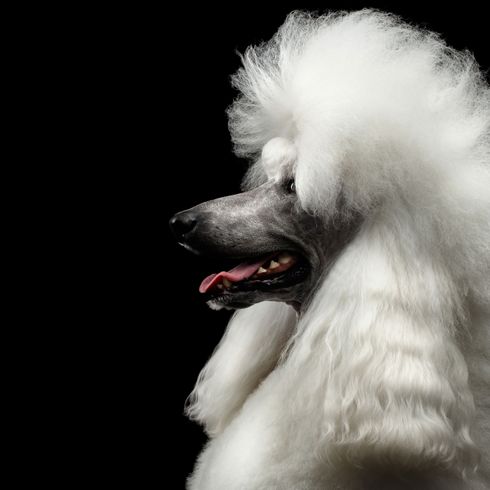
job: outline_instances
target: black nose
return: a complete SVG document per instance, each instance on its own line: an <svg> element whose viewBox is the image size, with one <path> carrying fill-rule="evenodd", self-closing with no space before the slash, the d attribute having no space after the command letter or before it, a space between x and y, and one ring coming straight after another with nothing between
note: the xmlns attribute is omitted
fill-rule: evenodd
<svg viewBox="0 0 490 490"><path fill-rule="evenodd" d="M171 218L169 223L172 230L177 239L181 239L185 235L194 229L197 222L196 214L190 211L185 211L176 214Z"/></svg>

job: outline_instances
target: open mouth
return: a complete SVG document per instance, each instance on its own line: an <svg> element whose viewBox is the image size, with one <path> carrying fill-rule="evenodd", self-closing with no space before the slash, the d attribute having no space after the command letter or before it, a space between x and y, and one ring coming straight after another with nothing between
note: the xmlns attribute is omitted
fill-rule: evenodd
<svg viewBox="0 0 490 490"><path fill-rule="evenodd" d="M286 251L281 251L268 254L258 258L245 260L230 270L212 274L205 278L200 285L199 291L213 299L217 299L241 292L256 291L266 291L289 287L303 281L307 274L307 264L305 259L298 254Z"/></svg>

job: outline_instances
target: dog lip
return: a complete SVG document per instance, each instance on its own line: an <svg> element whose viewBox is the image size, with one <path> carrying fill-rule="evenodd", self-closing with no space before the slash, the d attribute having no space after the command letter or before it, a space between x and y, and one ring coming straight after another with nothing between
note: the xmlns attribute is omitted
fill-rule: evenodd
<svg viewBox="0 0 490 490"><path fill-rule="evenodd" d="M230 253L225 250L215 249L207 246L203 247L199 247L195 245L191 245L185 241L179 241L178 244L195 255L218 262L223 261L229 262L236 261L254 261L262 258L263 257L268 258L283 252L287 252L293 255L297 255L305 259L306 255L305 252L297 247L293 246L285 246L281 248L273 249L263 249Z"/></svg>
<svg viewBox="0 0 490 490"><path fill-rule="evenodd" d="M228 271L222 271L218 273L214 273L206 277L202 282L199 288L200 293L205 293L213 289L217 285L222 287L222 282L237 283L252 277L254 273L255 273L272 257L270 256L262 257L258 260L256 259L251 261L249 260L241 262L232 269Z"/></svg>
<svg viewBox="0 0 490 490"><path fill-rule="evenodd" d="M202 252L186 243L179 240L178 245L181 246L188 251L198 256L202 256L203 254Z"/></svg>
<svg viewBox="0 0 490 490"><path fill-rule="evenodd" d="M254 276L238 282L233 282L228 288L218 289L215 287L204 292L205 301L211 300L225 304L234 304L242 301L242 297L258 292L265 294L280 290L286 290L299 284L305 281L310 273L311 267L308 261L303 256L299 256L292 267L277 275L269 276L262 278Z"/></svg>

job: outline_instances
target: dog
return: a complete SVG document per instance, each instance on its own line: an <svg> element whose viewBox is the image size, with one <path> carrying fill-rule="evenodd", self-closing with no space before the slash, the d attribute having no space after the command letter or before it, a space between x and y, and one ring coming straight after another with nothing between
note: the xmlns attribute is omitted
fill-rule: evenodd
<svg viewBox="0 0 490 490"><path fill-rule="evenodd" d="M241 94L229 109L230 130L237 154L251 160L242 193L206 202L175 215L170 222L178 241L192 252L231 260L233 268L205 277L199 289L211 308L236 309L221 342L200 375L186 410L189 416L203 425L210 438L188 480L189 490L452 489L490 489L490 90L472 55L451 50L437 35L418 29L389 14L371 10L318 16L293 11L271 41L248 49L233 82Z"/></svg>

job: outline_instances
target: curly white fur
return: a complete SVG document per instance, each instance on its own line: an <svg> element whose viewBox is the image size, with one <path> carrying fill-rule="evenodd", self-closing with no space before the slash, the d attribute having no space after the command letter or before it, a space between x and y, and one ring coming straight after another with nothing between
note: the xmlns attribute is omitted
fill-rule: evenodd
<svg viewBox="0 0 490 490"><path fill-rule="evenodd" d="M284 304L262 303L235 314L225 336L200 377L191 399L190 414L205 425L212 438L190 481L191 489L363 489L366 481L377 482L377 488L490 489L490 92L471 55L450 50L437 36L412 27L385 13L365 11L316 17L293 12L271 42L248 50L234 82L242 94L230 109L230 127L238 153L258 160L247 179L252 183L263 178L264 168L260 155L265 143L280 135L295 146L296 190L304 208L330 219L340 212L335 203L341 191L349 210L366 216L363 228L331 268L306 311L297 319L293 310ZM396 483L385 477L387 469L404 478Z"/></svg>

